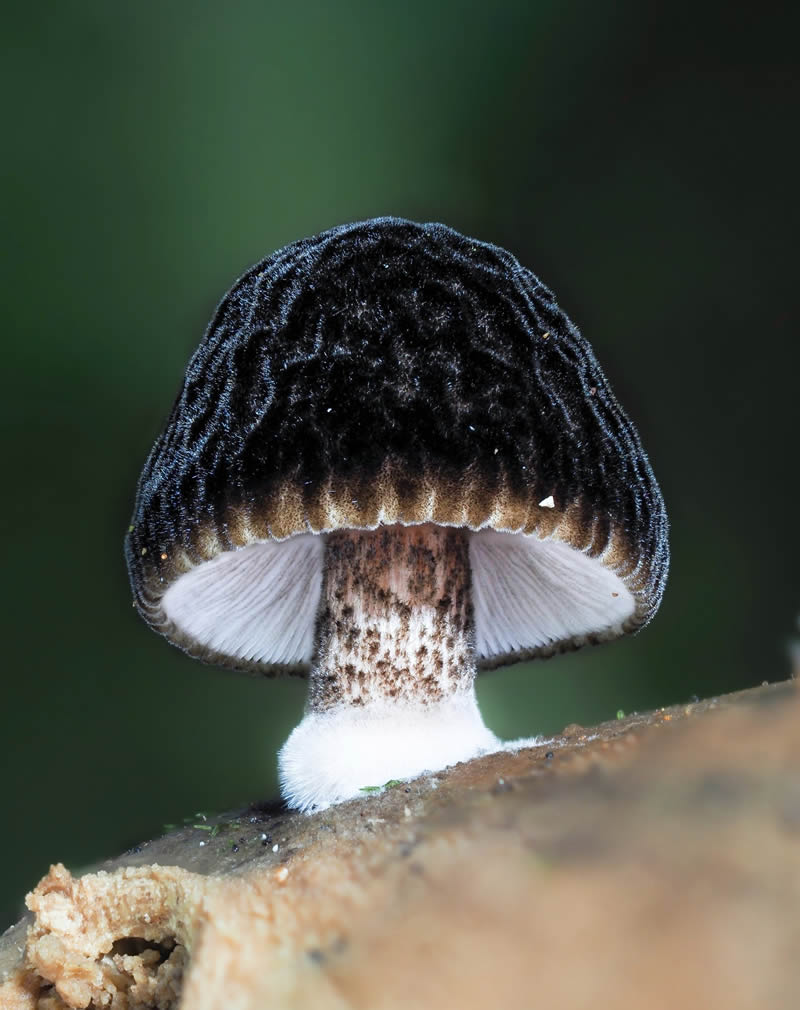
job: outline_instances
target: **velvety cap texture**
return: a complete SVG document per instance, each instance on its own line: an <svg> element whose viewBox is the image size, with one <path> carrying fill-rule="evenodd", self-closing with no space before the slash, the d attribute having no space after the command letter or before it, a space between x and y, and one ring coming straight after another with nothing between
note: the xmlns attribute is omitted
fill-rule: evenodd
<svg viewBox="0 0 800 1010"><path fill-rule="evenodd" d="M136 606L149 623L187 651L211 661L268 674L307 669L308 642L266 662L199 642L166 615L161 600L176 580L225 554L235 569L238 549L341 528L429 522L501 531L568 545L615 574L634 597L633 610L613 633L632 630L649 620L660 602L668 567L667 521L662 498L635 429L616 400L588 344L558 306L551 291L508 252L438 225L383 218L336 228L285 247L249 270L224 298L190 363L173 411L142 472L126 552ZM299 579L283 571L281 600L294 593L291 606L315 606L315 547L298 549ZM589 634L482 658L481 665L559 651L594 639Z"/></svg>

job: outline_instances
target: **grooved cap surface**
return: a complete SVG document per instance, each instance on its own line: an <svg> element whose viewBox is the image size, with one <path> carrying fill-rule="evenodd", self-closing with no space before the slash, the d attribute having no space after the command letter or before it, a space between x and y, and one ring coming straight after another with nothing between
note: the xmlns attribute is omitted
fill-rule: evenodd
<svg viewBox="0 0 800 1010"><path fill-rule="evenodd" d="M658 608L668 568L667 520L662 498L635 429L615 399L589 345L557 305L552 293L508 252L464 236L443 225L383 218L333 229L287 246L249 270L224 298L192 360L166 427L153 449L141 476L126 552L136 606L150 624L188 652L221 664L275 674L283 666L302 672L306 661L266 664L216 650L184 633L163 611L163 594L182 576L222 554L253 544L343 528L432 521L477 530L487 528L568 544L614 573L635 598L634 613L614 634L645 624ZM593 640L591 635L505 655L504 660L549 653Z"/></svg>

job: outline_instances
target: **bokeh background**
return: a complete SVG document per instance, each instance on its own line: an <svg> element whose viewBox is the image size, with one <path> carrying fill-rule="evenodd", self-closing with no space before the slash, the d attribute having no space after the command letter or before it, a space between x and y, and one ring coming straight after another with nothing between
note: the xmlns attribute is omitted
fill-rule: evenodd
<svg viewBox="0 0 800 1010"><path fill-rule="evenodd" d="M87 0L10 8L4 15L3 298L3 495L0 929L17 917L24 893L56 859L76 869L113 854L197 810L221 810L275 794L275 752L302 713L303 682L258 682L200 666L149 631L132 609L121 550L138 472L178 389L184 365L221 294L246 267L280 245L337 223L385 213L438 221L509 248L547 282L592 343L618 396L638 425L672 515L673 570L661 613L640 636L574 655L485 675L478 690L487 722L503 736L526 735L783 678L800 595L798 520L797 99L795 5L575 0L280 3L248 0L120 4Z"/></svg>

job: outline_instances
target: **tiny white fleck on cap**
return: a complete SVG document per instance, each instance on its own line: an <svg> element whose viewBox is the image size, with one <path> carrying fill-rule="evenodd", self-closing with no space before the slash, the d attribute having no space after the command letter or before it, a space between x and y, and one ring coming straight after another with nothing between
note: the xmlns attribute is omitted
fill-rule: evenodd
<svg viewBox="0 0 800 1010"><path fill-rule="evenodd" d="M554 508L555 504L553 496L551 495L539 502L540 507L550 508Z"/></svg>

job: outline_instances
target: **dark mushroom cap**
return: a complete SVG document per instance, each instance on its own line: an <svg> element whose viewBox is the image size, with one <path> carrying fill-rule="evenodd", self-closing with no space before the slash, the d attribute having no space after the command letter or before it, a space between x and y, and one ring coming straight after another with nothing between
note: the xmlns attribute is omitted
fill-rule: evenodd
<svg viewBox="0 0 800 1010"><path fill-rule="evenodd" d="M385 218L335 228L289 245L250 269L225 296L191 361L165 430L154 446L141 476L126 554L136 606L150 624L188 652L208 661L269 674L306 671L310 662L321 572L321 531L423 521L504 532L536 554L542 576L529 596L509 565L495 577L472 577L488 619L512 601L519 612L515 633L499 637L482 628L476 601L479 666L490 667L617 636L647 623L660 603L668 567L667 519L661 495L635 429L619 405L586 341L558 306L551 291L509 253L443 226ZM572 623L564 617L584 570L595 572L602 594L629 599L623 610ZM278 644L263 646L254 624L279 620L291 622ZM563 598L547 596L565 564L570 591ZM550 629L536 626L543 605L558 617ZM217 635L208 630L216 622L230 629ZM170 588L177 606L163 605Z"/></svg>

